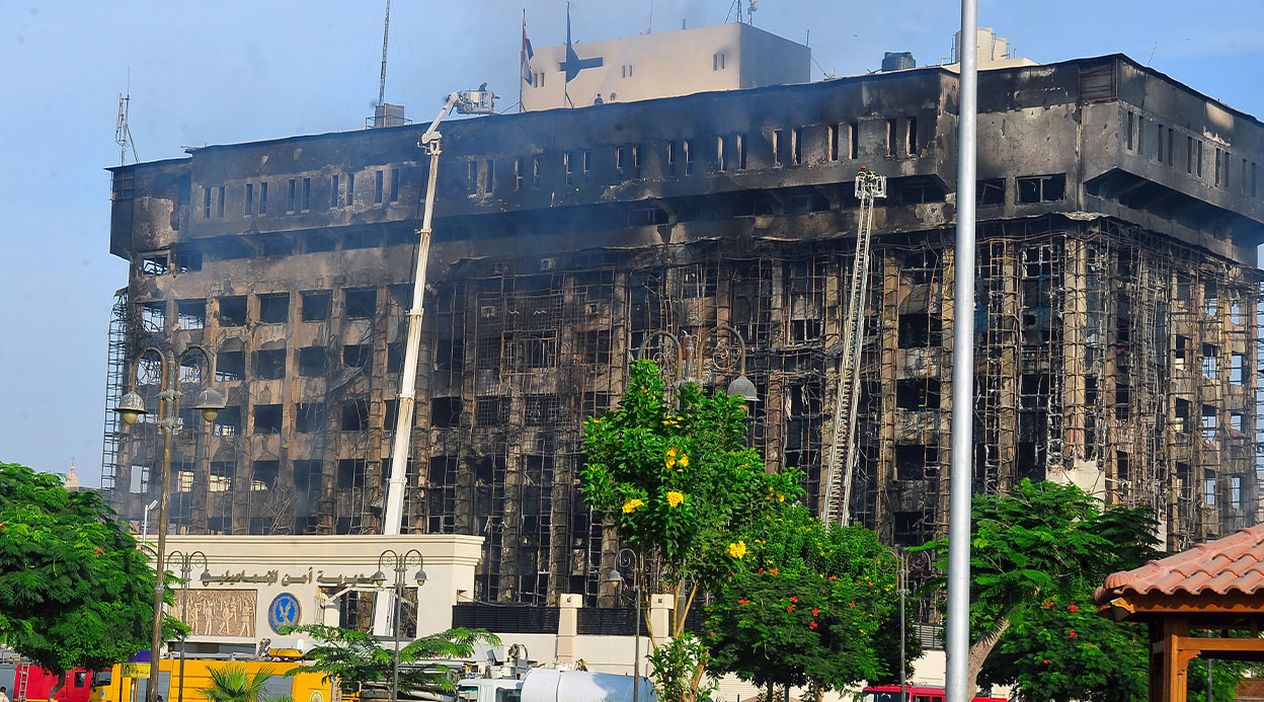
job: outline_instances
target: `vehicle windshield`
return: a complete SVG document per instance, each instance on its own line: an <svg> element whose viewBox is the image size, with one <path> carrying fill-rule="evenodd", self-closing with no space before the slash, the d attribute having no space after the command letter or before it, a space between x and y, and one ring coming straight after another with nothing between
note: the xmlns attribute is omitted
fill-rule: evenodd
<svg viewBox="0 0 1264 702"><path fill-rule="evenodd" d="M866 692L862 698L862 702L900 702L901 697L899 692Z"/></svg>
<svg viewBox="0 0 1264 702"><path fill-rule="evenodd" d="M477 701L479 692L477 686L469 685L459 685L457 689L457 700Z"/></svg>
<svg viewBox="0 0 1264 702"><path fill-rule="evenodd" d="M521 690L513 689L501 689L497 691L496 698L496 702L520 702L521 698Z"/></svg>

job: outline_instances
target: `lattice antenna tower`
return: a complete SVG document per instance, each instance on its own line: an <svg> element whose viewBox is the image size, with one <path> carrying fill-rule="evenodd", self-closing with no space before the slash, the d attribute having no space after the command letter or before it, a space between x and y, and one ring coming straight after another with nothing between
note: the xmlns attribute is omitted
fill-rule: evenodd
<svg viewBox="0 0 1264 702"><path fill-rule="evenodd" d="M127 92L118 94L115 135L115 141L120 147L120 165L126 165L126 154L130 145L134 162L138 164L139 160L130 131L129 122L130 94L130 70L129 72Z"/></svg>
<svg viewBox="0 0 1264 702"><path fill-rule="evenodd" d="M390 0L387 0L385 10L383 45L381 59L379 87L379 94L377 104L379 106L383 105L385 101L384 97L386 82L388 50L389 36Z"/></svg>

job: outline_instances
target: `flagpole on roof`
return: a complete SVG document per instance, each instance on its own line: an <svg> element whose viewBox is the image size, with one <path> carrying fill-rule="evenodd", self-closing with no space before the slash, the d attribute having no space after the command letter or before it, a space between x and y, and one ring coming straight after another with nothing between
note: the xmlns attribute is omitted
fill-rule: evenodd
<svg viewBox="0 0 1264 702"><path fill-rule="evenodd" d="M524 93L523 83L525 82L525 74L522 74L518 82L519 88L519 96L518 107L520 113L524 111L523 103ZM522 7L522 14L523 49L525 49L526 39L526 14L525 7ZM520 73L522 72L520 68Z"/></svg>

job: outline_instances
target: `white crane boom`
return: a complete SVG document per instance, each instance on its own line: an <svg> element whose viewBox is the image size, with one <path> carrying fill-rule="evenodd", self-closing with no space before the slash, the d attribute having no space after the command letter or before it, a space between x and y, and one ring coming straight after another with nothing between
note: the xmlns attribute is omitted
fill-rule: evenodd
<svg viewBox="0 0 1264 702"><path fill-rule="evenodd" d="M478 90L452 92L436 117L419 139L418 146L426 151L429 161L422 224L418 231L419 241L415 266L411 306L408 313L407 338L399 392L397 396L398 408L382 531L383 535L399 535L401 528L407 465L415 407L415 390L424 308L424 300L441 143L440 124L454 109L460 114L493 114L495 94L485 89L485 85ZM374 633L379 636L391 635L392 624L389 620L392 596L375 598Z"/></svg>

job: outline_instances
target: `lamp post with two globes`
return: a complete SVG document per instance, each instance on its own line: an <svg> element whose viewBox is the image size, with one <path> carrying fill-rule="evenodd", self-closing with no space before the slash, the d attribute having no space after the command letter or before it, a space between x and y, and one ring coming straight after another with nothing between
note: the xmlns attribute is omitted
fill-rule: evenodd
<svg viewBox="0 0 1264 702"><path fill-rule="evenodd" d="M391 702L398 702L399 697L400 631L401 605L408 570L414 565L417 569L414 578L419 594L427 579L424 569L424 560L422 554L416 549L410 549L402 554L390 549L380 553L377 572L373 576L373 581L383 585L388 579L386 570L390 569L393 573L392 591L394 600L393 615L394 650L391 689ZM418 609L420 606L420 599L418 595Z"/></svg>
<svg viewBox="0 0 1264 702"><path fill-rule="evenodd" d="M213 377L214 368L210 354L202 346L190 345L179 355L173 349L145 348L137 358L142 359L151 355L158 356L160 368L160 385L157 427L163 437L163 456L159 480L157 540L155 561L154 606L151 637L149 682L146 694L148 702L156 702L158 694L159 670L159 654L162 643L162 627L165 575L165 551L168 523L169 485L173 437L182 429L182 423L179 412L179 402L184 394L179 388L178 377L179 359L194 350L203 356L208 377ZM143 399L135 390L136 373L132 373L131 389L122 398L114 410L126 425L133 425L144 415L148 414ZM194 407L208 423L213 422L226 403L223 395L212 387L205 387L195 398Z"/></svg>

